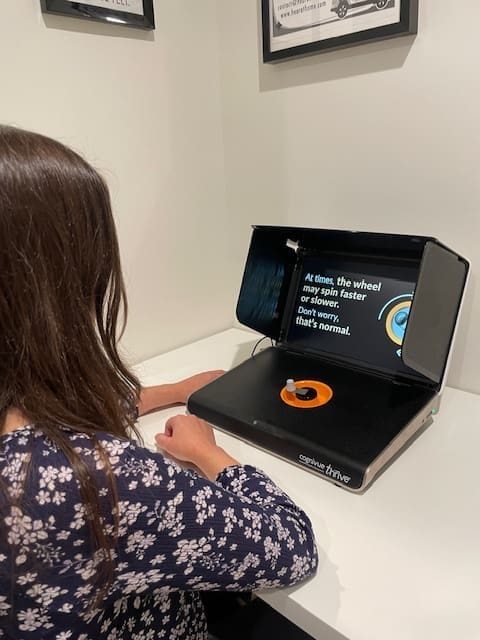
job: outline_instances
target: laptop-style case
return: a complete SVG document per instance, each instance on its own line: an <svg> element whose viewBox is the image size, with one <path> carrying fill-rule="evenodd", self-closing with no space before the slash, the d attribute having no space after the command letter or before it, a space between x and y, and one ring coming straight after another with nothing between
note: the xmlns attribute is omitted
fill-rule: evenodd
<svg viewBox="0 0 480 640"><path fill-rule="evenodd" d="M190 396L187 409L223 430L316 473L346 489L360 493L430 419L438 407L469 269L468 261L432 237L287 227L255 226L253 231L237 306L237 320L271 339L273 344Z"/></svg>

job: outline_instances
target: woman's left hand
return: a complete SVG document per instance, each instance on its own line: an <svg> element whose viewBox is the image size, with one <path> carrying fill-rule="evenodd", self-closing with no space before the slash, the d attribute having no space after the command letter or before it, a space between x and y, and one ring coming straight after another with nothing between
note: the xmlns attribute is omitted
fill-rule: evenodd
<svg viewBox="0 0 480 640"><path fill-rule="evenodd" d="M213 370L211 371L207 371L196 374L177 383L178 386L179 396L178 402L186 404L189 396L197 390L211 382L226 372L223 370Z"/></svg>
<svg viewBox="0 0 480 640"><path fill-rule="evenodd" d="M204 372L194 375L175 383L165 384L147 387L141 389L138 405L138 413L140 416L153 411L177 404L186 404L188 398L191 394L220 376L225 372L222 370L213 370Z"/></svg>

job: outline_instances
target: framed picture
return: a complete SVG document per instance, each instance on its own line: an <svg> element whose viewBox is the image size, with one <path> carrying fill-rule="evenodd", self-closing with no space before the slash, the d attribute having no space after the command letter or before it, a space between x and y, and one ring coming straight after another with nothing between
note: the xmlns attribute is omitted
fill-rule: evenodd
<svg viewBox="0 0 480 640"><path fill-rule="evenodd" d="M263 56L264 62L275 62L287 59L403 35L413 34L417 33L418 15L418 0L262 0Z"/></svg>
<svg viewBox="0 0 480 640"><path fill-rule="evenodd" d="M84 0L80 2L65 0L40 0L43 13L72 16L110 23L146 29L155 29L154 19L153 0Z"/></svg>

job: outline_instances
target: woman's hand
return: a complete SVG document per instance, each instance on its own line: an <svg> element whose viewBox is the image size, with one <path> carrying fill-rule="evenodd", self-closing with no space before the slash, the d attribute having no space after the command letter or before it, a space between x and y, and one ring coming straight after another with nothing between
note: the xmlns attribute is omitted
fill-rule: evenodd
<svg viewBox="0 0 480 640"><path fill-rule="evenodd" d="M176 404L186 404L189 396L194 392L217 378L225 372L222 370L213 370L200 373L187 378L175 383L146 387L141 389L138 405L138 411L139 415L143 415L152 411Z"/></svg>
<svg viewBox="0 0 480 640"><path fill-rule="evenodd" d="M223 370L213 370L209 371L205 371L187 378L177 383L179 399L178 402L186 404L189 396L197 390L211 382L226 372Z"/></svg>
<svg viewBox="0 0 480 640"><path fill-rule="evenodd" d="M179 415L171 418L166 422L164 434L156 434L155 439L158 447L169 456L182 463L197 468L204 476L213 481L220 472L228 466L240 464L216 444L213 429L204 421L192 415Z"/></svg>

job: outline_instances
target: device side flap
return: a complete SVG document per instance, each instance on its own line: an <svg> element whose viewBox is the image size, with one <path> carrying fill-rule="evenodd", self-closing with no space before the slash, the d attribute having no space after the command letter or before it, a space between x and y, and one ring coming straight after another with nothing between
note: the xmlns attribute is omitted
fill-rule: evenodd
<svg viewBox="0 0 480 640"><path fill-rule="evenodd" d="M236 309L236 316L240 323L268 337L277 340L279 336L290 282L297 258L294 245L296 240L294 231L291 239L288 228L256 227L253 232Z"/></svg>
<svg viewBox="0 0 480 640"><path fill-rule="evenodd" d="M466 282L469 265L467 261L436 241L432 240L426 243L421 263L420 270L402 348L402 359L406 365L440 385L446 370L447 362Z"/></svg>

